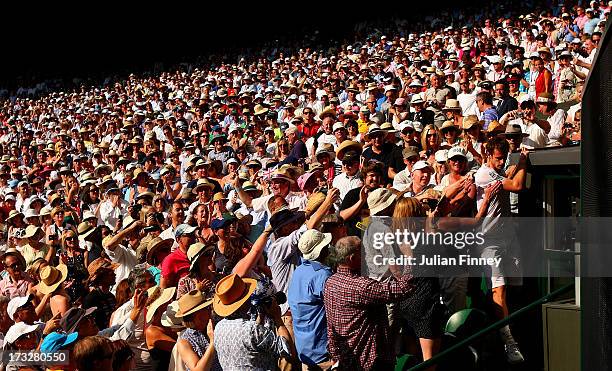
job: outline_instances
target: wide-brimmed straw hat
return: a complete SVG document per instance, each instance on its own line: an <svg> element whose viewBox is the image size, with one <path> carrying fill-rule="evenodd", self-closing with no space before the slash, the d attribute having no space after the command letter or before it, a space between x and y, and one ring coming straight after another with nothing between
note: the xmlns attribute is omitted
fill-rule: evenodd
<svg viewBox="0 0 612 371"><path fill-rule="evenodd" d="M38 291L44 294L48 294L53 292L66 280L68 271L67 265L60 264L56 267L50 266L46 266L41 270L40 275L41 280L38 286Z"/></svg>
<svg viewBox="0 0 612 371"><path fill-rule="evenodd" d="M179 310L179 306L178 299L169 304L165 311L162 315L161 320L161 324L165 327L167 327L173 330L180 330L184 328L182 321L179 317L176 316Z"/></svg>
<svg viewBox="0 0 612 371"><path fill-rule="evenodd" d="M193 244L189 246L187 253L187 257L190 263L190 270L193 270L196 266L199 258L207 254L212 255L215 249L215 245L207 245L203 243L198 243Z"/></svg>
<svg viewBox="0 0 612 371"><path fill-rule="evenodd" d="M466 130L469 129L475 125L481 125L482 127L482 121L478 120L477 116L475 115L469 115L465 117L464 118L462 124L462 129Z"/></svg>
<svg viewBox="0 0 612 371"><path fill-rule="evenodd" d="M214 311L221 317L226 317L232 314L242 306L250 297L257 287L257 281L254 279L246 278L242 278L236 274L232 274L220 280L216 286L213 304Z"/></svg>
<svg viewBox="0 0 612 371"><path fill-rule="evenodd" d="M147 247L147 252L146 259L147 263L152 265L156 265L160 263L153 264L152 260L155 254L158 250L166 248L169 252L171 248L175 241L175 240L170 238L168 239L163 239L159 237L156 237L150 241Z"/></svg>
<svg viewBox="0 0 612 371"><path fill-rule="evenodd" d="M147 312L145 318L146 323L150 323L158 308L163 305L167 303L173 299L176 291L176 287L171 287L163 289L163 290L157 299L152 302L147 309Z"/></svg>
<svg viewBox="0 0 612 371"><path fill-rule="evenodd" d="M99 257L90 263L87 268L90 279L92 279L95 275L99 273L101 269L110 269L114 270L121 265L118 263L114 263L108 259L103 257Z"/></svg>
<svg viewBox="0 0 612 371"><path fill-rule="evenodd" d="M198 290L193 290L184 295L178 300L179 310L176 314L176 318L181 318L197 312L198 311L209 306L213 303L213 300L208 299L204 296L202 292Z"/></svg>

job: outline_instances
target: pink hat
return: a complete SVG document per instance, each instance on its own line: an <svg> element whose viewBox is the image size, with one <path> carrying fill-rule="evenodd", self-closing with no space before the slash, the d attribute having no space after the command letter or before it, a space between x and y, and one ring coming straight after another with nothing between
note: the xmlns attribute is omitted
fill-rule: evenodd
<svg viewBox="0 0 612 371"><path fill-rule="evenodd" d="M316 170L311 172L310 171L305 173L298 178L297 183L299 188L303 191L305 186L308 182L312 176L320 172L320 170Z"/></svg>
<svg viewBox="0 0 612 371"><path fill-rule="evenodd" d="M404 106L406 105L406 101L405 98L397 98L394 103L394 105L399 106Z"/></svg>

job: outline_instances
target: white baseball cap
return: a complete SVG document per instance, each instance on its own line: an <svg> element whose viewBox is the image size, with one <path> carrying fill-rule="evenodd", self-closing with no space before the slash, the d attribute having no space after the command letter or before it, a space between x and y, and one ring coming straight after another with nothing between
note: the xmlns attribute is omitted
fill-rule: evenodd
<svg viewBox="0 0 612 371"><path fill-rule="evenodd" d="M460 156L467 159L467 155L465 149L461 147L457 146L456 146L449 149L447 154L447 158L450 159L456 156Z"/></svg>
<svg viewBox="0 0 612 371"><path fill-rule="evenodd" d="M421 160L419 161L418 161L413 165L412 172L419 170L428 169L433 172L433 168L425 161Z"/></svg>
<svg viewBox="0 0 612 371"><path fill-rule="evenodd" d="M33 296L31 293L30 295L26 296L21 296L15 297L9 301L8 305L7 306L7 312L10 318L14 321L14 316L16 312L19 308L23 306L27 303L32 300Z"/></svg>
<svg viewBox="0 0 612 371"><path fill-rule="evenodd" d="M449 150L445 149L440 150L436 151L435 156L435 157L436 162L443 163L441 162L446 162L448 157L447 157Z"/></svg>
<svg viewBox="0 0 612 371"><path fill-rule="evenodd" d="M28 325L23 322L19 322L11 326L7 332L4 341L5 345L12 344L18 339L22 336L33 332L39 329L39 325Z"/></svg>
<svg viewBox="0 0 612 371"><path fill-rule="evenodd" d="M335 122L332 128L332 132L334 132L339 129L345 129L344 125L340 122L336 122L336 124Z"/></svg>

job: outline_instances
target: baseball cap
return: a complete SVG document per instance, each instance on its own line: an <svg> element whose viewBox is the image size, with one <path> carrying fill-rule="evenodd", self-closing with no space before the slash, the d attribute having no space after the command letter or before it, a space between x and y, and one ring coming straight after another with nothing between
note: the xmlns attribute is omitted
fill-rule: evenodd
<svg viewBox="0 0 612 371"><path fill-rule="evenodd" d="M433 169L426 161L420 160L421 161L417 161L413 166L412 171L413 172L417 170L430 169L428 170L433 171Z"/></svg>
<svg viewBox="0 0 612 371"><path fill-rule="evenodd" d="M332 128L332 132L334 132L339 129L343 129L345 128L343 124L341 122L338 122L334 123L334 124Z"/></svg>
<svg viewBox="0 0 612 371"><path fill-rule="evenodd" d="M435 156L435 158L436 162L440 163L442 162L446 162L447 158L448 150L444 149L442 150L440 150L436 151Z"/></svg>
<svg viewBox="0 0 612 371"><path fill-rule="evenodd" d="M7 306L7 312L10 318L14 321L14 316L17 310L32 300L33 296L31 293L30 295L26 296L21 296L15 297L9 301L8 305Z"/></svg>
<svg viewBox="0 0 612 371"><path fill-rule="evenodd" d="M75 332L69 334L65 334L56 332L52 332L46 336L41 344L40 349L41 352L54 352L58 351L75 342L78 338L79 334Z"/></svg>
<svg viewBox="0 0 612 371"><path fill-rule="evenodd" d="M197 227L193 227L187 224L180 224L176 229L175 234L175 238L177 239L183 235L194 233L196 231Z"/></svg>
<svg viewBox="0 0 612 371"><path fill-rule="evenodd" d="M460 156L467 159L466 151L462 147L456 146L449 149L447 154L447 158L450 159L456 156Z"/></svg>
<svg viewBox="0 0 612 371"><path fill-rule="evenodd" d="M409 146L405 148L402 151L403 158L406 159L417 156L419 155L417 151L417 148L413 146Z"/></svg>
<svg viewBox="0 0 612 371"><path fill-rule="evenodd" d="M23 322L19 322L11 326L7 332L4 339L4 344L7 345L12 344L18 339L22 336L33 332L39 329L39 325L36 324L32 325L28 325Z"/></svg>

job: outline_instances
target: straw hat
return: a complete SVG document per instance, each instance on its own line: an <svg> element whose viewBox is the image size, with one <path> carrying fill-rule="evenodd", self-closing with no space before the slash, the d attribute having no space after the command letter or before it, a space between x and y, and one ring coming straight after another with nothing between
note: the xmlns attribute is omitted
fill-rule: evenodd
<svg viewBox="0 0 612 371"><path fill-rule="evenodd" d="M257 188L253 183L249 181L245 181L242 185L242 187L243 191L247 192L250 191L254 191L258 193L259 193L263 192Z"/></svg>
<svg viewBox="0 0 612 371"><path fill-rule="evenodd" d="M187 257L190 262L190 270L193 270L195 267L199 258L204 255L209 253L213 253L215 248L214 245L208 245L201 243L195 243L190 245L187 252Z"/></svg>
<svg viewBox="0 0 612 371"><path fill-rule="evenodd" d="M476 115L469 115L463 118L462 128L466 130L471 128L472 126L481 124L481 121L479 121Z"/></svg>
<svg viewBox="0 0 612 371"><path fill-rule="evenodd" d="M490 133L503 133L505 130L505 125L502 125L499 121L495 120L494 120L490 122L486 130L484 130L485 132Z"/></svg>
<svg viewBox="0 0 612 371"><path fill-rule="evenodd" d="M197 290L192 290L187 294L183 295L178 301L179 310L176 314L176 318L181 318L197 312L198 311L209 306L213 303L213 300L207 300L201 291Z"/></svg>
<svg viewBox="0 0 612 371"><path fill-rule="evenodd" d="M445 121L440 128L440 130L444 130L445 129L450 128L458 130L460 129L456 126L455 125L453 121L449 120L447 121Z"/></svg>
<svg viewBox="0 0 612 371"><path fill-rule="evenodd" d="M309 196L306 204L305 209L306 216L309 216L313 214L321 205L324 201L326 197L325 193L319 192L315 192L317 193L312 194Z"/></svg>
<svg viewBox="0 0 612 371"><path fill-rule="evenodd" d="M453 110L457 110L461 111L462 109L457 99L447 99L445 105L442 110L443 111Z"/></svg>
<svg viewBox="0 0 612 371"><path fill-rule="evenodd" d="M240 308L250 297L257 287L257 280L246 278L242 278L236 274L232 274L220 280L216 286L214 299L213 300L213 306L214 310L219 316L226 317L230 315Z"/></svg>
<svg viewBox="0 0 612 371"><path fill-rule="evenodd" d="M319 114L319 119L322 120L327 116L331 116L335 118L336 116L336 111L332 108L328 106Z"/></svg>
<svg viewBox="0 0 612 371"><path fill-rule="evenodd" d="M213 184L206 179L204 178L200 178L202 179L199 179L196 186L192 189L192 193L195 194L197 194L201 189L206 187L213 191L214 187L214 184Z"/></svg>
<svg viewBox="0 0 612 371"><path fill-rule="evenodd" d="M97 227L92 225L87 221L86 221L79 224L77 230L79 237L80 241L85 241L87 238L89 236L96 231Z"/></svg>
<svg viewBox="0 0 612 371"><path fill-rule="evenodd" d="M87 268L90 279L96 275L100 270L106 268L114 270L121 264L117 263L113 263L108 259L103 257L99 257L90 263Z"/></svg>
<svg viewBox="0 0 612 371"><path fill-rule="evenodd" d="M146 259L147 263L153 265L157 265L152 262L155 252L160 249L168 249L169 252L175 240L170 238L168 239L163 239L159 237L156 237L150 241L147 247L147 252Z"/></svg>
<svg viewBox="0 0 612 371"><path fill-rule="evenodd" d="M161 320L161 324L165 327L175 330L180 330L184 328L182 324L182 320L176 316L176 315L179 310L179 306L178 299L169 304L165 311L162 315Z"/></svg>
<svg viewBox="0 0 612 371"><path fill-rule="evenodd" d="M30 238L34 237L38 234L42 234L43 232L41 228L33 225L29 225L25 230L25 234L24 234L23 238Z"/></svg>
<svg viewBox="0 0 612 371"><path fill-rule="evenodd" d="M368 130L363 136L365 140L370 140L370 136L373 134L380 133L384 133L384 131L376 124L371 124L368 129Z"/></svg>
<svg viewBox="0 0 612 371"><path fill-rule="evenodd" d="M213 195L213 201L215 202L219 201L228 200L228 199L223 192L218 192Z"/></svg>
<svg viewBox="0 0 612 371"><path fill-rule="evenodd" d="M354 141L346 140L339 145L339 146L336 151L336 156L339 160L343 159L346 152L350 150L356 151L359 155L362 151L362 145L359 143Z"/></svg>
<svg viewBox="0 0 612 371"><path fill-rule="evenodd" d="M176 291L176 287L170 287L163 290L158 298L151 303L147 309L146 315L145 319L146 323L150 323L158 308L168 302L172 300L174 296Z"/></svg>
<svg viewBox="0 0 612 371"><path fill-rule="evenodd" d="M278 179L287 181L293 184L297 183L296 182L286 169L277 169L279 170L275 171L271 178L271 180Z"/></svg>
<svg viewBox="0 0 612 371"><path fill-rule="evenodd" d="M324 154L328 154L332 162L334 160L336 155L334 149L333 144L329 143L320 143L315 153L315 157L319 158L318 157L318 156Z"/></svg>
<svg viewBox="0 0 612 371"><path fill-rule="evenodd" d="M38 290L43 294L48 294L54 292L58 288L60 284L66 280L67 276L68 270L67 266L63 264L59 264L57 267L47 266L42 269L40 273L41 280L38 286Z"/></svg>
<svg viewBox="0 0 612 371"><path fill-rule="evenodd" d="M21 216L23 219L24 215L22 213L16 210L11 210L7 219L7 221L8 221L16 217Z"/></svg>

